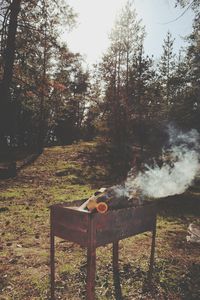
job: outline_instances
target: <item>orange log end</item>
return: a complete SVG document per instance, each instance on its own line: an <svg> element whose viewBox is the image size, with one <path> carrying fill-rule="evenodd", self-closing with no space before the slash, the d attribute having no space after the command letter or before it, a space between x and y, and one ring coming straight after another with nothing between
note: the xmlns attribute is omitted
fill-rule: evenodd
<svg viewBox="0 0 200 300"><path fill-rule="evenodd" d="M99 202L96 206L96 208L99 213L103 213L107 212L108 208L108 205L104 202Z"/></svg>

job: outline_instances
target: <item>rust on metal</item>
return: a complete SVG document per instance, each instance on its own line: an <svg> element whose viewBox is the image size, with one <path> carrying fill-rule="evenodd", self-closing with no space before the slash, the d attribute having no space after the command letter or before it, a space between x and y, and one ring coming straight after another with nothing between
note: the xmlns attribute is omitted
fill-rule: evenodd
<svg viewBox="0 0 200 300"><path fill-rule="evenodd" d="M95 300L95 285L96 263L96 248L105 245L109 243L113 243L113 262L114 280L116 299L119 300L122 298L120 283L118 261L118 244L120 240L134 235L148 231L152 232L152 242L148 278L150 282L152 276L155 247L156 223L156 208L155 203L151 203L141 206L110 210L102 214L97 213L93 213L89 211L75 207L68 207L69 203L57 204L51 206L51 217L50 221L51 223L51 300L55 299L55 291L54 287L55 283L55 271L54 262L55 252L54 237L56 236L69 241L74 242L82 246L87 248L87 271L86 294L87 300Z"/></svg>
<svg viewBox="0 0 200 300"><path fill-rule="evenodd" d="M115 289L115 296L116 300L121 300L122 298L122 294L120 282L119 267L118 260L119 262L119 241L113 243L113 277Z"/></svg>

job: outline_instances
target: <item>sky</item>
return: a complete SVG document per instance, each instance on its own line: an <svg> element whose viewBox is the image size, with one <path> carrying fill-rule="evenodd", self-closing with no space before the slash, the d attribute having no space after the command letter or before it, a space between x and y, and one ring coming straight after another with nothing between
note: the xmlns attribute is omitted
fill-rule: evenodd
<svg viewBox="0 0 200 300"><path fill-rule="evenodd" d="M70 32L64 32L62 38L67 43L70 50L74 52L78 52L83 55L88 65L91 66L99 61L106 50L109 46L109 34L114 24L116 18L125 4L127 0L67 0L67 2L74 10L78 15L76 27ZM162 48L163 40L166 36L168 30L170 31L175 39L174 47L176 53L184 44L183 38L192 31L192 24L193 14L191 10L189 10L181 17L177 21L173 21L183 13L183 9L173 7L174 0L133 0L139 19L141 18L146 28L147 36L145 40L145 48L146 54L151 55L158 59L162 53Z"/></svg>

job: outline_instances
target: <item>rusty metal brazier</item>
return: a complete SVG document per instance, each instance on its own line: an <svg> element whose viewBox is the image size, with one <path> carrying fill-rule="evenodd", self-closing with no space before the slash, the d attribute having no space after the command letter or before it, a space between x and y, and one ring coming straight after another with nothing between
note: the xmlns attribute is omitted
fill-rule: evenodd
<svg viewBox="0 0 200 300"><path fill-rule="evenodd" d="M87 270L86 293L87 300L95 300L95 284L96 262L96 248L105 245L109 243L113 243L113 271L116 300L122 299L119 274L118 259L119 254L118 252L119 240L148 231L152 232L152 238L150 260L148 276L150 282L152 275L155 247L156 223L156 208L154 203L149 202L149 203L141 206L110 210L103 214L90 212L85 210L79 210L75 207L70 207L68 203L55 204L50 207L51 211L50 217L51 231L51 300L55 299L55 246L55 236L68 241L74 242L82 246L87 248Z"/></svg>

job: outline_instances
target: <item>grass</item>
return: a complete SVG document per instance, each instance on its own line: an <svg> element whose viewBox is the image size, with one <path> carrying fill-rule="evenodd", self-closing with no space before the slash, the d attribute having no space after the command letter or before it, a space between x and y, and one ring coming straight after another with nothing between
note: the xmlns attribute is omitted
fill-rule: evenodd
<svg viewBox="0 0 200 300"><path fill-rule="evenodd" d="M0 231L0 271L1 275L0 282L1 300L20 300L49 299L49 206L55 203L77 199L88 198L98 187L112 185L113 177L108 168L108 163L99 150L95 143L82 143L64 147L54 147L45 149L44 153L31 165L20 171L17 178L1 181L0 190ZM156 246L156 257L152 287L147 290L145 283L147 275L151 241L149 232L120 241L120 272L123 295L123 300L142 299L150 300L155 299L174 299L196 300L200 298L200 258L199 253L200 245L186 243L187 228L190 223L200 223L200 199L200 186L197 184L182 196L161 204L158 220ZM57 299L67 300L74 300L85 299L86 261L86 250L75 244L56 238L56 291ZM115 299L113 286L111 257L112 251L111 244L97 249L97 265L96 294L98 300ZM64 175L59 177L58 173L64 171Z"/></svg>

